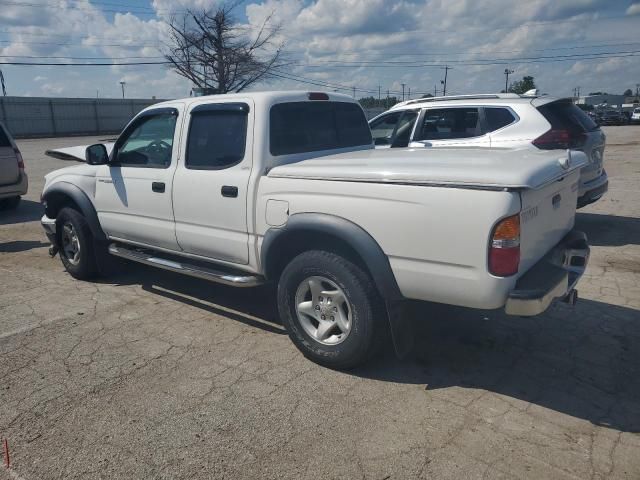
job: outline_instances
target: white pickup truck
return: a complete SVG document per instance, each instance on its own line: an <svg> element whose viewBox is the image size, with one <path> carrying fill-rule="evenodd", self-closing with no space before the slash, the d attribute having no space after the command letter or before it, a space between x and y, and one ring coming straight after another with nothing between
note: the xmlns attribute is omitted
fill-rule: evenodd
<svg viewBox="0 0 640 480"><path fill-rule="evenodd" d="M109 155L101 143L86 148L86 163L48 173L42 197L46 213L41 222L52 244L51 255L59 252L66 270L77 279L87 279L96 274L100 250L137 262L233 286L250 287L271 281L277 284L279 314L295 345L310 359L333 368L350 368L363 362L377 349L389 326L397 351L403 351L406 323L396 307L406 298L484 309L505 308L508 314L524 316L542 313L554 299L576 300L575 285L586 267L589 251L585 236L573 230L579 176L586 159L580 152L485 149L405 149L375 150L363 110L349 97L333 93L265 92L191 98L157 104L139 113L121 133Z"/></svg>

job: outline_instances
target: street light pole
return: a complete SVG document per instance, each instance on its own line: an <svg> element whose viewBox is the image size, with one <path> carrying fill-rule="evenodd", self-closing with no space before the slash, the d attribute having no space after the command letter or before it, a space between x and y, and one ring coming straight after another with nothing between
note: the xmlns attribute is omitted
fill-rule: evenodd
<svg viewBox="0 0 640 480"><path fill-rule="evenodd" d="M121 84L122 92L122 97L124 100L125 96L125 86L126 82L124 81L120 81L119 83Z"/></svg>
<svg viewBox="0 0 640 480"><path fill-rule="evenodd" d="M405 83L400 84L402 85L402 101L404 101L405 97Z"/></svg>

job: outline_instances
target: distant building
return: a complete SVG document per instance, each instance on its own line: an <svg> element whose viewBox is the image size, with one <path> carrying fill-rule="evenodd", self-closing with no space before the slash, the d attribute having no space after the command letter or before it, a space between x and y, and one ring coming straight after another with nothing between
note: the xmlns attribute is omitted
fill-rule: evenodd
<svg viewBox="0 0 640 480"><path fill-rule="evenodd" d="M626 97L624 95L602 94L598 95L593 95L583 96L578 98L576 103L595 106L599 105L606 104L610 107L620 108L625 102Z"/></svg>

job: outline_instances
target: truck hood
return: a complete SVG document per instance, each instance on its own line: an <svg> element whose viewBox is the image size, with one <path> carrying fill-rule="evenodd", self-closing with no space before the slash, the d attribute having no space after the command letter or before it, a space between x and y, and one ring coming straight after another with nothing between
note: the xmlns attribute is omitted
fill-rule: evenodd
<svg viewBox="0 0 640 480"><path fill-rule="evenodd" d="M576 151L548 151L525 149L458 148L416 149L398 149L365 150L322 157L274 167L269 173L268 177L383 183L395 183L425 185L457 186L473 188L502 188L534 189L556 180L585 165L587 161L584 153Z"/></svg>
<svg viewBox="0 0 640 480"><path fill-rule="evenodd" d="M62 160L85 161L85 154L86 148L90 145L84 145L78 146L68 147L56 149L49 149L45 151L45 155ZM114 142L106 142L108 143L103 143L105 146L108 154L110 154L114 146Z"/></svg>

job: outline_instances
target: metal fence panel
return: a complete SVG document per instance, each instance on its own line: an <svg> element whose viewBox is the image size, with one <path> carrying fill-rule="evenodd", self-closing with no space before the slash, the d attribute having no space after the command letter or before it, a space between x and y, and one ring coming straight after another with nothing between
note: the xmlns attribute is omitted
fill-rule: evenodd
<svg viewBox="0 0 640 480"><path fill-rule="evenodd" d="M0 97L0 119L15 138L115 134L119 133L132 117L140 111L148 106L164 100L146 99L98 99L74 98L18 97Z"/></svg>
<svg viewBox="0 0 640 480"><path fill-rule="evenodd" d="M0 97L0 119L15 138L68 136L81 135L111 135L120 133L129 120L140 111L150 105L165 100L145 99L105 99L26 97ZM382 108L364 109L368 120L382 112Z"/></svg>

